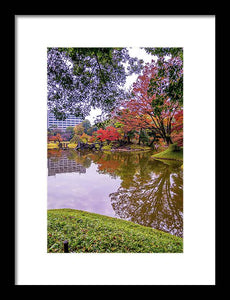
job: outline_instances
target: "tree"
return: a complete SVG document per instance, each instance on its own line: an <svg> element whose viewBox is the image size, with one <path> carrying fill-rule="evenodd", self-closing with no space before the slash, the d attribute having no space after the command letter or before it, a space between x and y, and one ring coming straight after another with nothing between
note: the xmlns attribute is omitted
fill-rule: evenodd
<svg viewBox="0 0 230 300"><path fill-rule="evenodd" d="M66 127L66 132L68 132L73 133L74 131L74 127L73 126L70 126Z"/></svg>
<svg viewBox="0 0 230 300"><path fill-rule="evenodd" d="M100 128L100 129L96 131L97 138L102 142L107 141L114 141L118 140L120 136L118 131L115 127L111 126L109 126L105 129Z"/></svg>
<svg viewBox="0 0 230 300"><path fill-rule="evenodd" d="M176 113L181 107L183 99L183 93L177 89L174 95L170 86L176 86L176 83L181 82L182 73L180 60L176 58L172 58L166 61L164 58L159 58L157 62L152 61L152 63L145 66L143 70L143 74L138 77L137 81L133 84L132 91L132 98L124 100L121 106L114 111L114 116L119 122L123 123L127 131L134 130L134 129L139 130L139 134L144 129L148 129L151 135L157 138L161 138L168 144L172 143L171 132L172 134L172 124L173 118Z"/></svg>
<svg viewBox="0 0 230 300"><path fill-rule="evenodd" d="M48 135L48 142L51 142L56 141L56 136L50 135Z"/></svg>
<svg viewBox="0 0 230 300"><path fill-rule="evenodd" d="M83 123L79 123L81 124L75 125L74 130L74 134L71 140L69 141L72 143L78 143L80 139L80 138L84 132L84 128L82 124Z"/></svg>
<svg viewBox="0 0 230 300"><path fill-rule="evenodd" d="M56 137L56 141L60 142L63 141L63 140L60 134L59 133L54 137Z"/></svg>
<svg viewBox="0 0 230 300"><path fill-rule="evenodd" d="M172 101L178 101L180 105L183 105L183 48L145 48L146 52L159 57L157 64L158 64L158 76L167 76L167 80L166 84L160 86ZM156 91L156 87L154 82L150 82L149 93L154 94ZM167 56L170 59L166 59Z"/></svg>
<svg viewBox="0 0 230 300"><path fill-rule="evenodd" d="M91 125L90 121L88 119L84 119L86 120L82 121L82 123L81 123L84 129L84 133L87 134L88 134L88 130L90 129Z"/></svg>
<svg viewBox="0 0 230 300"><path fill-rule="evenodd" d="M84 128L82 124L81 122L80 124L76 125L75 124L74 131L75 134L80 136L81 135L84 133Z"/></svg>
<svg viewBox="0 0 230 300"><path fill-rule="evenodd" d="M131 130L124 124L126 123L122 122L116 121L118 122L115 122L114 126L116 127L118 132L120 136L120 139L126 142L126 140L129 144L130 143L132 138L134 138L137 132L135 128L134 131L132 128Z"/></svg>
<svg viewBox="0 0 230 300"><path fill-rule="evenodd" d="M74 127L72 126L68 126L65 131L66 132L62 134L63 139L66 140L71 140L73 138L74 132Z"/></svg>
<svg viewBox="0 0 230 300"><path fill-rule="evenodd" d="M63 140L60 134L58 132L55 136L53 135L54 136L50 135L48 137L48 141L53 141L54 142L58 141L59 142L63 141Z"/></svg>
<svg viewBox="0 0 230 300"><path fill-rule="evenodd" d="M97 126L94 125L92 126L87 130L87 134L91 136L92 136L94 132L98 130Z"/></svg>
<svg viewBox="0 0 230 300"><path fill-rule="evenodd" d="M123 88L126 80L126 76L140 71L142 61L135 58L131 58L128 53L128 49L124 48L48 48L47 57L48 98L48 107L54 114L57 119L65 119L67 114L71 114L82 117L89 115L91 108L99 108L104 112L110 112L114 107L119 99L128 95Z"/></svg>
<svg viewBox="0 0 230 300"><path fill-rule="evenodd" d="M168 47L160 48L162 47L152 48L147 47L145 48L144 48L147 53L160 57L168 56L175 57L179 57L182 61L183 59L183 48L177 47Z"/></svg>
<svg viewBox="0 0 230 300"><path fill-rule="evenodd" d="M85 133L84 133L80 136L80 140L79 138L80 142L87 143L90 141L91 137L92 136L90 136Z"/></svg>
<svg viewBox="0 0 230 300"><path fill-rule="evenodd" d="M176 142L179 147L183 147L183 109L181 109L175 114L173 123L172 124L172 135L174 142Z"/></svg>

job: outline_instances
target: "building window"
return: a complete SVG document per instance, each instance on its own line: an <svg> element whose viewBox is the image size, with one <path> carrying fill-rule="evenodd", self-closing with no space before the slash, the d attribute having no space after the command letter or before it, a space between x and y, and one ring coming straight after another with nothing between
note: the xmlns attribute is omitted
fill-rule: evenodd
<svg viewBox="0 0 230 300"><path fill-rule="evenodd" d="M76 116L70 115L66 120L60 121L62 120L56 120L56 119L53 113L48 112L47 117L48 118L47 123L48 128L53 125L57 125L57 128L64 129L65 129L70 126L74 126L82 122L83 120L83 119L75 117Z"/></svg>

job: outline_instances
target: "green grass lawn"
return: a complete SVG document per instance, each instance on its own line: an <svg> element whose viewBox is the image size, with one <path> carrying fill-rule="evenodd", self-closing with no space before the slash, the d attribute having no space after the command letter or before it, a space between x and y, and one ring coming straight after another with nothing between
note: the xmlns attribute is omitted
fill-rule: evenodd
<svg viewBox="0 0 230 300"><path fill-rule="evenodd" d="M174 159L183 161L183 149L181 149L178 151L176 151L172 150L172 147L170 147L164 151L160 152L156 154L152 155L152 158L167 159Z"/></svg>
<svg viewBox="0 0 230 300"><path fill-rule="evenodd" d="M139 253L179 253L183 252L183 239L158 230L136 224L132 222L88 212L70 209L56 209L54 210L48 210L48 228L47 233L48 237L47 252L52 253L63 253L63 243L66 239L69 244L69 252L73 252L77 253L82 252L89 252L102 253L106 252Z"/></svg>

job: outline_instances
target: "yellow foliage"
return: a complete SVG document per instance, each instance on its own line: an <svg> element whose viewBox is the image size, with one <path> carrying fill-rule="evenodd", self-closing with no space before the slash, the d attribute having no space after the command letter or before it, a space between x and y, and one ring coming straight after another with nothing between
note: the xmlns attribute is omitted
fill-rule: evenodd
<svg viewBox="0 0 230 300"><path fill-rule="evenodd" d="M71 149L76 147L78 145L75 143L69 143L68 146L68 148L72 148Z"/></svg>
<svg viewBox="0 0 230 300"><path fill-rule="evenodd" d="M91 138L91 136L87 135L88 134L83 133L80 138L80 141L84 143L88 143Z"/></svg>
<svg viewBox="0 0 230 300"><path fill-rule="evenodd" d="M57 143L48 143L47 146L48 149L59 149L59 147Z"/></svg>

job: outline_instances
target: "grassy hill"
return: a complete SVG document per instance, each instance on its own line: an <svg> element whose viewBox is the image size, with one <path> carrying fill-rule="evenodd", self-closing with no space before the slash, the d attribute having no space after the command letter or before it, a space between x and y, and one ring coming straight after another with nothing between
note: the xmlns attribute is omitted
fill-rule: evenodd
<svg viewBox="0 0 230 300"><path fill-rule="evenodd" d="M175 148L175 144L173 144L169 146L169 148L164 151L160 152L156 154L152 155L152 158L161 159L172 159L179 160L183 161L183 148L179 148L179 150L176 146Z"/></svg>
<svg viewBox="0 0 230 300"><path fill-rule="evenodd" d="M132 222L88 212L70 209L56 209L54 210L48 210L48 228L47 233L48 239L47 248L47 252L52 253L63 253L63 243L66 239L69 244L69 252L98 252L102 253L106 252L145 253L179 253L183 252L183 239L158 230L136 224Z"/></svg>

